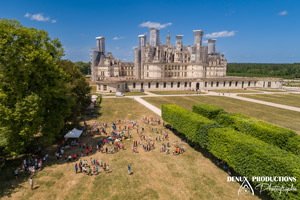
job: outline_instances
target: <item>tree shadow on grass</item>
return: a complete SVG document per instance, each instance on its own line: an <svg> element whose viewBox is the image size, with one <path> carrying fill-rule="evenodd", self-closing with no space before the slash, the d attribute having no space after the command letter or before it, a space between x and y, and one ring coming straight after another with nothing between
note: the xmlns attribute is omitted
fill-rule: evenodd
<svg viewBox="0 0 300 200"><path fill-rule="evenodd" d="M187 141L186 143L195 150L201 153L204 157L208 159L212 162L219 168L223 170L223 165L218 165L218 158L216 157L206 149L201 147L199 144L188 141L184 134L183 134L179 132L168 124L164 126L171 131L182 140L186 140ZM266 200L273 199L265 192L260 193L259 191L255 190L254 191L255 195L259 197L261 199ZM236 172L229 166L230 172L231 172L231 176L235 176L242 177L242 175L241 175ZM243 183L239 183L240 185ZM224 173L226 173L225 170Z"/></svg>
<svg viewBox="0 0 300 200"><path fill-rule="evenodd" d="M29 180L30 176L32 176L34 181L42 176L43 170L37 172L33 175L29 173L21 171L21 165L24 159L28 159L30 157L30 153L29 153L16 157L18 158L10 159L6 160L5 163L1 163L0 174L0 199L3 197L10 197L16 188L20 188L22 184L28 182L28 187L30 187ZM97 152L95 147L98 142L109 136L109 133L106 135L102 133L102 135L85 136L84 135L79 139L84 142L88 141L88 144L93 144L93 153L86 156L85 152L86 148L72 147L74 148L65 149L64 155L68 156L74 153L80 156L74 161L68 162L63 158L58 160L55 156L55 152L57 151L57 145L63 138L63 134L61 139L57 140L56 144L45 148L41 154L41 158L47 154L49 155L49 159L43 163L43 168L48 167L54 165L61 165L69 163L73 165L80 160L86 159L90 162L89 158L86 157L93 155ZM88 110L88 114L86 114L82 119L86 121L94 119L97 120L97 118L103 114L100 111L101 107L97 107L92 109ZM15 178L14 172L15 168L18 168L19 173L18 175L18 179ZM41 186L37 186L33 189L37 189ZM83 156L81 156L82 150L83 152ZM75 174L75 167L74 172Z"/></svg>

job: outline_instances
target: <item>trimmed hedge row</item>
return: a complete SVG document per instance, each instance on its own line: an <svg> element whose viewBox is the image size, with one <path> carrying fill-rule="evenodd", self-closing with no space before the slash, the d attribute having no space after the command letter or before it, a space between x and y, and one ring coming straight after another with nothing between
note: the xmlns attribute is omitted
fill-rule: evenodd
<svg viewBox="0 0 300 200"><path fill-rule="evenodd" d="M224 113L225 112L224 109L221 108L210 104L196 104L195 106L194 104L192 108L193 112L194 112L210 119L215 119L220 113Z"/></svg>
<svg viewBox="0 0 300 200"><path fill-rule="evenodd" d="M280 176L289 177L296 177L297 181L295 182L270 182L271 186L279 185L289 189L292 183L297 190L297 191L290 191L287 193L283 190L281 194L277 191L267 191L273 199L298 199L300 195L299 193L300 183L300 158L293 154L277 147L266 143L249 135L239 132L231 128L219 128L219 124L202 116L180 107L176 105L162 105L162 116L163 120L169 123L180 132L186 135L189 140L199 143L201 146L206 148L216 157L227 162L235 171L243 176L247 176L251 180L253 176L276 177ZM259 183L254 181L255 186Z"/></svg>
<svg viewBox="0 0 300 200"><path fill-rule="evenodd" d="M240 114L236 114L222 113L215 120L223 126L231 127L243 133L248 134L265 142L291 152L297 155L300 155L300 137L293 131L257 120Z"/></svg>
<svg viewBox="0 0 300 200"><path fill-rule="evenodd" d="M207 117L211 119L215 119L218 123L224 127L231 127L243 133L248 134L265 142L283 149L291 152L297 155L300 155L300 137L294 131L263 122L247 116L240 114L236 114L226 113L223 109L216 106L209 106L209 104L198 104L193 106L193 112L200 114Z"/></svg>
<svg viewBox="0 0 300 200"><path fill-rule="evenodd" d="M201 147L206 147L206 146L208 139L208 131L211 129L216 128L220 128L221 126L217 123L202 116L183 108L176 105L162 105L162 119L167 122L171 124L175 129L186 136L189 141L200 143Z"/></svg>
<svg viewBox="0 0 300 200"><path fill-rule="evenodd" d="M238 173L249 178L251 180L253 176L261 176L270 177L279 176L296 177L297 181L295 182L270 182L273 188L276 184L281 187L290 188L292 184L297 188L297 192L289 191L287 194L284 190L280 195L278 191L268 191L271 197L278 199L299 199L300 195L299 193L300 185L300 158L292 153L282 150L279 148L268 144L260 140L245 134L241 133L230 128L218 128L216 129L210 129L209 134L207 148L216 157L227 162L229 166L233 168ZM260 182L254 182L253 182L256 186Z"/></svg>

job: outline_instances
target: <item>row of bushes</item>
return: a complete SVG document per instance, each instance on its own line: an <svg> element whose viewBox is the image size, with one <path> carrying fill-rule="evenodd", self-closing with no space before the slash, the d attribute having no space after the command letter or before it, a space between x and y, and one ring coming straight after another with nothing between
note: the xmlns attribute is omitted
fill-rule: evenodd
<svg viewBox="0 0 300 200"><path fill-rule="evenodd" d="M162 105L162 116L163 120L171 124L176 129L187 137L188 139L198 143L203 147L207 148L212 154L218 158L227 162L235 171L243 176L247 176L251 180L253 176L265 176L269 177L278 176L297 177L297 183L285 182L280 182L279 185L289 189L293 183L298 190L300 186L299 182L300 178L300 158L293 154L277 147L266 143L249 135L244 134L231 128L220 128L219 124L200 115L175 105ZM283 191L281 194L277 191L269 191L268 192L272 198L279 199L296 199L300 196L297 191L291 191L287 193ZM277 182L271 182L272 186L278 185ZM253 182L254 184L258 184L258 182Z"/></svg>
<svg viewBox="0 0 300 200"><path fill-rule="evenodd" d="M269 145L262 141L234 130L231 128L221 128L217 129L210 129L209 134L207 148L216 157L227 162L229 166L233 168L237 173L247 177L250 181L253 176L274 177L282 176L287 177L296 177L297 181L295 182L272 182L268 183L273 185L271 187L278 186L286 188L291 188L292 184L299 190L300 186L300 158L297 156L272 145ZM278 191L268 191L271 197L277 199L299 199L300 195L297 191L287 193L283 191L280 195ZM256 186L260 182L253 181Z"/></svg>
<svg viewBox="0 0 300 200"><path fill-rule="evenodd" d="M202 147L206 147L208 131L212 128L218 128L222 127L219 124L212 120L210 120L197 114L176 105L162 105L162 116L163 120L169 123L178 131L182 133L184 133L188 140L195 142L200 143Z"/></svg>
<svg viewBox="0 0 300 200"><path fill-rule="evenodd" d="M222 108L215 106L207 104L198 104L193 106L193 112L209 118L210 119L215 119L218 123L224 127L230 127L243 133L248 134L265 142L291 152L297 155L300 155L300 137L294 131L280 127L251 118L241 114L234 114L225 112Z"/></svg>

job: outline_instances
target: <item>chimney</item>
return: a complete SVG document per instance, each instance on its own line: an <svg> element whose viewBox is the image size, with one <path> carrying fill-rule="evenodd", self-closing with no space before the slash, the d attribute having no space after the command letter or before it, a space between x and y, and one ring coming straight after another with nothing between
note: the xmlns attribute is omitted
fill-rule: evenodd
<svg viewBox="0 0 300 200"><path fill-rule="evenodd" d="M194 32L194 44L195 46L200 45L201 47L202 43L202 39L203 31L201 30L196 30L192 31Z"/></svg>
<svg viewBox="0 0 300 200"><path fill-rule="evenodd" d="M146 44L147 36L145 35L140 35L138 36L139 38L139 49L141 49L141 48L146 46Z"/></svg>
<svg viewBox="0 0 300 200"><path fill-rule="evenodd" d="M96 37L96 41L97 47L99 52L102 52L104 55L105 51L105 37Z"/></svg>
<svg viewBox="0 0 300 200"><path fill-rule="evenodd" d="M215 53L215 44L216 40L214 39L208 39L208 54L211 54Z"/></svg>
<svg viewBox="0 0 300 200"><path fill-rule="evenodd" d="M181 50L183 42L182 44L182 41L183 35L176 35L176 48L179 50Z"/></svg>
<svg viewBox="0 0 300 200"><path fill-rule="evenodd" d="M159 30L155 28L150 28L150 35L149 44L151 47L155 47L159 45L160 43L159 34Z"/></svg>

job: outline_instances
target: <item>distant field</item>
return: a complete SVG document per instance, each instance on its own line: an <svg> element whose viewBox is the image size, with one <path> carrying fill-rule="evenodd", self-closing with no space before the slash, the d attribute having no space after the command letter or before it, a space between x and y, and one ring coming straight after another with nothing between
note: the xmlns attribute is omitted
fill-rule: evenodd
<svg viewBox="0 0 300 200"><path fill-rule="evenodd" d="M287 94L249 94L239 94L238 96L260 100L270 102L296 107L300 107L300 94L296 94L291 93Z"/></svg>
<svg viewBox="0 0 300 200"><path fill-rule="evenodd" d="M210 91L222 93L257 93L255 92L259 93L259 91L255 90L251 90L247 89L249 90L239 89L221 89L219 90L210 90Z"/></svg>
<svg viewBox="0 0 300 200"><path fill-rule="evenodd" d="M170 144L172 145L174 141L178 141L186 147L187 151L182 155L175 156L159 152L159 147L162 143L162 141L155 142L157 148L149 152L143 152L141 145L138 148L139 153L134 154L131 150L132 140L125 141L125 151L121 151L113 154L98 153L83 157L90 163L90 158L95 158L109 164L112 172L107 174L101 169L99 175L88 176L80 173L75 175L74 163L67 164L63 161L57 162L54 158L54 153L49 154L53 159L48 161L48 166L45 167L43 171L37 173L33 178L36 189L31 192L28 177L17 181L13 175L13 169L7 172L11 180L1 179L0 186L1 190L0 199L40 199L64 199L68 200L87 199L134 199L138 200L143 199L172 199L176 200L187 199L201 199L205 200L216 199L240 199L253 200L259 198L250 194L246 194L242 196L238 196L237 192L240 186L238 183L227 183L227 174L213 163L208 157L208 155L192 148L187 143L181 143L179 137L168 131L170 138ZM153 138L157 135L151 131L152 128L162 129L161 125L146 125L140 122L141 117L145 116L152 117L158 117L142 105L129 98L120 98L118 99L104 99L100 111L101 115L97 120L104 122L111 122L120 119L134 119L139 120L139 125L145 127L145 132ZM94 144L99 138L99 136L81 138L85 143ZM66 155L76 152L80 152L79 148L73 148L65 151ZM129 176L127 173L127 164L131 164L133 175ZM138 138L135 129L131 132L135 140ZM92 119L88 122L90 123L97 119ZM107 131L111 132L111 127ZM121 126L126 125L122 122ZM173 147L169 148L172 152Z"/></svg>
<svg viewBox="0 0 300 200"><path fill-rule="evenodd" d="M169 95L184 94L197 94L197 92L195 91L191 91L180 90L176 91L149 91L149 92L160 95ZM201 94L206 94L203 92L201 92Z"/></svg>
<svg viewBox="0 0 300 200"><path fill-rule="evenodd" d="M250 102L234 99L228 97L218 96L190 96L188 97L148 97L142 98L145 100L159 108L161 108L161 104L176 104L183 107L191 110L193 105L199 103L207 103L222 107L228 112L239 113L247 115L258 119L297 131L300 133L300 112L291 111L283 109Z"/></svg>

